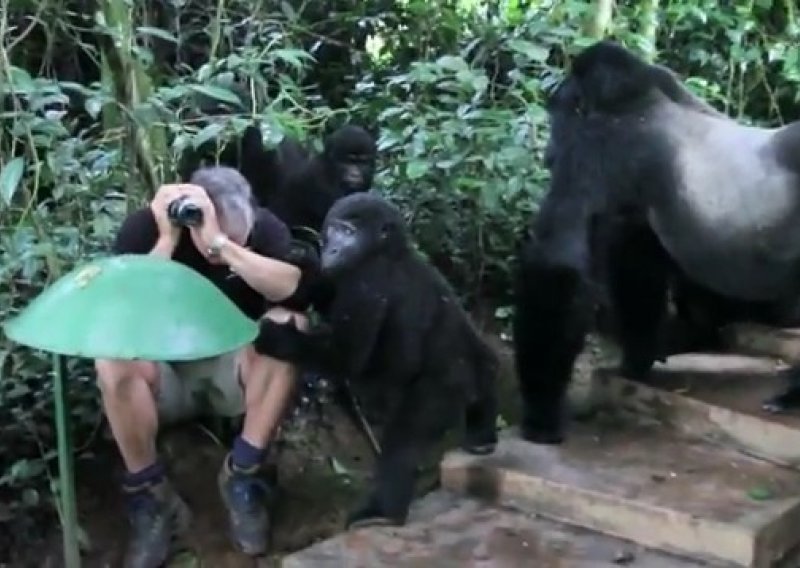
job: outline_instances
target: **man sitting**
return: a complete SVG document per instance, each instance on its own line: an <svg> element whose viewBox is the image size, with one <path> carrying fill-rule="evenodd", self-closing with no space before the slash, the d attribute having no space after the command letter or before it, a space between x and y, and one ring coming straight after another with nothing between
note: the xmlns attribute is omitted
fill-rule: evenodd
<svg viewBox="0 0 800 568"><path fill-rule="evenodd" d="M166 478L164 466L157 457L155 440L159 424L190 418L201 412L202 395L215 412L230 416L245 414L243 428L221 468L218 487L229 514L232 538L242 551L253 556L265 553L267 546L268 516L266 502L270 489L259 473L263 457L278 427L291 395L297 373L288 363L256 354L250 345L238 351L202 361L171 363L140 361L96 360L96 368L105 412L126 468L123 486L132 532L124 565L131 568L151 568L163 564L169 555L171 539L183 531L188 523L189 509ZM278 304L301 304L306 279L298 267L280 259L288 258L292 239L286 226L266 209L255 208L248 183L234 168L212 167L198 170L187 184L163 185L148 206L132 213L122 224L113 247L115 254L132 253L157 255L183 263L209 279L249 317L285 322L294 317L298 325L306 326L305 317ZM168 205L180 197L196 206L202 215L199 225L182 226L168 217Z"/></svg>

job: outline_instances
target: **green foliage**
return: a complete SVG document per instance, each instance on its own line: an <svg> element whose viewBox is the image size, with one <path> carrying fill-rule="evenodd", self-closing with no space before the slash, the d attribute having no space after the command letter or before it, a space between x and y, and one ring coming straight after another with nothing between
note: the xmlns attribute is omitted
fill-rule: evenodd
<svg viewBox="0 0 800 568"><path fill-rule="evenodd" d="M403 0L309 2L189 0L185 2L105 0L95 3L84 0L0 0L0 319L13 315L33 296L76 263L103 252L126 211L144 202L157 183L173 179L180 154L187 148L234 137L256 118L269 146L289 134L317 146L324 131L350 118L377 128L381 157L376 187L404 208L422 252L437 264L473 307L491 307L502 325L508 321L511 260L518 240L541 196L548 178L542 159L547 133L544 94L573 54L591 40L582 33L596 6L588 0L487 2ZM654 33L657 58L684 76L698 93L742 120L775 124L798 118L800 32L793 2L757 0L721 4L710 0L662 2L653 20L649 1L618 1L608 33L647 54ZM0 341L0 563L16 534L36 535L33 522L45 514L52 520L50 485L53 461L52 403L48 357ZM78 447L88 450L101 423L91 364L84 361L70 362L70 388Z"/></svg>

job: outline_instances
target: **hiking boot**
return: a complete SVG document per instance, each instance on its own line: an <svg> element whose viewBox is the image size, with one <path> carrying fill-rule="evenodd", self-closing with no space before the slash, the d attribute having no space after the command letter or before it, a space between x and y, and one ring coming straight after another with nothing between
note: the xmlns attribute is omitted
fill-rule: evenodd
<svg viewBox="0 0 800 568"><path fill-rule="evenodd" d="M179 538L187 532L191 514L187 505L175 491L169 482L165 480L154 485L146 485L137 488L124 490L128 517L131 528L131 532L124 562L125 568L157 568L165 564Z"/></svg>
<svg viewBox="0 0 800 568"><path fill-rule="evenodd" d="M257 466L249 470L240 470L230 463L230 454L225 459L218 478L218 483L221 496L228 511L231 537L237 547L244 553L251 556L261 556L267 552L268 544L269 517L267 506L272 492L270 487Z"/></svg>

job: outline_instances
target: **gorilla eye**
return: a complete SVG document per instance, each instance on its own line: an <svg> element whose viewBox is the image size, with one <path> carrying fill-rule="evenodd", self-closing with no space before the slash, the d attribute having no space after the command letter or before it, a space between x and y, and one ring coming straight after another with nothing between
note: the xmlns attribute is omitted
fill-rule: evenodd
<svg viewBox="0 0 800 568"><path fill-rule="evenodd" d="M353 224L347 223L342 223L336 228L343 234L347 236L352 236L357 232Z"/></svg>

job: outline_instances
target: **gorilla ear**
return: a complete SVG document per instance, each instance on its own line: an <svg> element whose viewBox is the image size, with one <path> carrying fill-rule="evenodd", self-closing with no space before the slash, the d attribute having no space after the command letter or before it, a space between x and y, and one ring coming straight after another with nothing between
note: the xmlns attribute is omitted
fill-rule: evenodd
<svg viewBox="0 0 800 568"><path fill-rule="evenodd" d="M575 58L572 68L572 74L576 79L583 107L590 111L611 112L624 110L646 95L653 85L651 67L625 48L610 41L601 41L586 49Z"/></svg>

